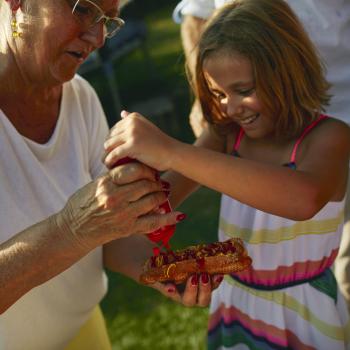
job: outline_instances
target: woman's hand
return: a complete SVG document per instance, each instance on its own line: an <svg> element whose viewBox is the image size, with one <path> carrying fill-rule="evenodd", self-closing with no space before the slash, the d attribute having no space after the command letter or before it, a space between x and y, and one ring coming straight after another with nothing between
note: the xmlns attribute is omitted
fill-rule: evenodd
<svg viewBox="0 0 350 350"><path fill-rule="evenodd" d="M104 145L106 154L105 153L104 161L107 167L112 168L115 163L121 158L128 157L135 159L151 167L161 171L167 170L171 167L170 164L173 153L181 143L165 134L153 124L138 113L130 113L123 111L122 113L123 119L112 128L109 136Z"/></svg>
<svg viewBox="0 0 350 350"><path fill-rule="evenodd" d="M176 224L179 212L173 212L166 214L157 214L151 212L166 200L163 186L156 175L154 170L140 163L129 163L115 168L75 193L69 200L65 207L57 217L57 223L64 232L72 237L80 246L90 249L118 238L126 237L130 235L148 233L166 225Z"/></svg>
<svg viewBox="0 0 350 350"><path fill-rule="evenodd" d="M196 306L205 307L209 305L211 299L211 295L213 291L218 287L223 279L223 275L215 275L210 278L207 274L202 274L200 275L193 275L187 280L186 284L177 286L177 285L170 283L163 284L158 282L152 286L158 290L164 295L175 301L187 306L191 307Z"/></svg>

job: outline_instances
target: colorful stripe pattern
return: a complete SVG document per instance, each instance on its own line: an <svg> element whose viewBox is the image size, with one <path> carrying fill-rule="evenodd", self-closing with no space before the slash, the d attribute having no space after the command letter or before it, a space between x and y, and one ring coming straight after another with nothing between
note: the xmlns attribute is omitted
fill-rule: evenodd
<svg viewBox="0 0 350 350"><path fill-rule="evenodd" d="M265 322L258 320L256 321L252 320L241 312L233 307L226 309L222 306L218 313L224 316L209 333L208 349L217 349L222 345L227 348L229 348L241 344L245 344L248 348L253 350L286 349L314 350L315 348L302 343L292 332L272 326Z"/></svg>
<svg viewBox="0 0 350 350"><path fill-rule="evenodd" d="M346 345L345 327L348 322L347 308L338 291L335 279L330 269L337 255L342 229L344 202L330 202L317 214L312 219L300 222L286 219L253 209L227 196L222 196L219 236L222 241L232 236L242 238L253 261L251 269L225 278L218 290L213 293L208 338L209 349L291 349L344 350Z"/></svg>

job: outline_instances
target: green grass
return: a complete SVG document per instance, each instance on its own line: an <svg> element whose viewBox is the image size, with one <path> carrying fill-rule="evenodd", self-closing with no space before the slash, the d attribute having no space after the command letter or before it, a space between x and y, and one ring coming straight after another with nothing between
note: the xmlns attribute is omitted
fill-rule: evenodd
<svg viewBox="0 0 350 350"><path fill-rule="evenodd" d="M120 275L109 273L109 290L101 305L107 322L108 331L114 348L120 350L145 349L165 350L178 349L195 350L205 348L208 310L204 308L186 308L171 301L149 287L141 286ZM145 17L149 30L147 44L154 70L153 74L141 51L137 50L115 64L115 73L119 84L121 99L124 105L127 106L137 101L161 94L167 94L172 100L176 108L171 116L163 116L163 118L176 118L176 122L165 119L161 125L165 125L165 131L184 141L192 142L193 138L187 119L190 107L190 95L184 71L184 59L180 39L179 26L172 22L171 13L178 0L170 0L161 3L150 0L134 0L134 9L139 11L138 16ZM219 206L219 195L204 187L188 199L179 209L187 214L188 218L177 226L176 233L172 240L172 247L178 248L202 242L209 242L217 239L217 222ZM110 113L109 97L105 93L104 82L96 71L87 76L99 94L106 112Z"/></svg>

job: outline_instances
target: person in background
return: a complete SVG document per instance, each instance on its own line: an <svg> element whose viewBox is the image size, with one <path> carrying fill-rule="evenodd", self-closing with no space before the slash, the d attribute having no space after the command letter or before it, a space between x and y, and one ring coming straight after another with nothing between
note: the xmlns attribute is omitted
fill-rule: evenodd
<svg viewBox="0 0 350 350"><path fill-rule="evenodd" d="M174 208L200 184L222 193L219 233L220 241L239 236L244 242L253 264L250 269L227 276L212 296L209 324L209 349L296 349L343 350L347 347L346 329L349 319L345 301L339 290L331 268L338 252L342 232L350 146L350 129L347 124L323 113L330 99L329 88L320 59L301 23L287 3L282 0L238 0L221 8L208 24L199 41L195 78L196 93L209 125L193 145L186 144L168 136L138 113L123 113L123 119L114 126L105 146L107 154L105 162L108 167L121 158L129 156L161 171L170 170L167 176L172 185L171 201Z"/></svg>
<svg viewBox="0 0 350 350"><path fill-rule="evenodd" d="M107 284L104 267L138 280L143 263L152 253L153 245L144 234L162 226L182 221L184 214L177 212L162 215L148 214L166 200L165 188L155 171L141 164L130 164L108 171L102 163L103 143L109 131L102 108L95 92L89 84L75 73L91 52L104 44L106 38L112 37L124 23L118 16L118 0L0 0L0 236L0 348L14 350L111 349L101 313L98 306L106 292ZM181 296L172 284L154 284L163 294L187 305L206 305L210 298L211 284L188 284Z"/></svg>
<svg viewBox="0 0 350 350"><path fill-rule="evenodd" d="M190 84L194 77L196 58L197 43L204 28L207 20L212 14L215 9L220 7L225 4L225 0L182 0L177 5L173 13L173 18L176 23L181 23L181 35L182 43L186 60L186 65ZM189 122L196 138L199 137L202 131L208 125L204 117L203 117L199 101L195 99L192 106L189 117Z"/></svg>
<svg viewBox="0 0 350 350"><path fill-rule="evenodd" d="M330 93L333 97L326 111L332 115L350 125L350 71L349 67L350 51L349 39L350 35L350 1L307 0L285 0L298 16L318 51L327 68L326 73L327 80L331 83ZM193 76L195 69L195 60L198 40L207 20L215 9L235 0L182 0L175 9L173 16L176 22L181 22L181 34L189 75ZM350 311L350 199L346 201L344 230L339 252L334 265L335 274L341 291L346 299L348 308ZM195 98L189 118L192 129L197 138L207 124L200 107L199 101ZM350 182L348 180L347 198L350 198Z"/></svg>

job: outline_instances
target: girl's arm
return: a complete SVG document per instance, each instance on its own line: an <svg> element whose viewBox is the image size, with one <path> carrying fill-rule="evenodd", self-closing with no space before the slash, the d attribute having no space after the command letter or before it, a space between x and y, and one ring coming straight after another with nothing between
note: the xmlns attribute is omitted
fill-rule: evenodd
<svg viewBox="0 0 350 350"><path fill-rule="evenodd" d="M178 207L188 196L199 188L200 184L192 179L186 177L179 173L174 171L168 171L161 177L167 181L171 184L171 190L169 200L173 208ZM201 135L194 144L195 147L199 147L214 150L218 152L224 152L225 142L224 138L218 136L214 131L209 128L205 128Z"/></svg>
<svg viewBox="0 0 350 350"><path fill-rule="evenodd" d="M322 123L309 134L300 146L298 156L298 167L297 171L278 165L234 157L211 150L186 144L169 137L162 132L152 124L137 114L133 113L117 125L114 133L105 145L110 152L106 159L107 165L114 160L126 156L135 158L159 170L171 169L192 180L203 185L228 195L244 203L264 211L277 215L297 220L305 220L315 215L329 200L341 200L345 192L350 146L350 135L348 126L340 121L330 120Z"/></svg>

